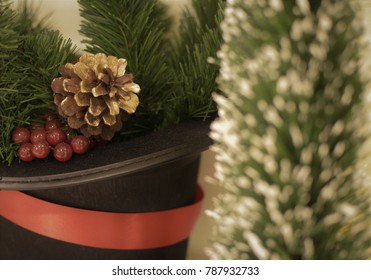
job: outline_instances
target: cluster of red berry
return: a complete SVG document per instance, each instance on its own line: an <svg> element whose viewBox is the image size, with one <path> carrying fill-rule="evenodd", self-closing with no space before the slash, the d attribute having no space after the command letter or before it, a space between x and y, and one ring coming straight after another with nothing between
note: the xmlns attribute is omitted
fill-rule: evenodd
<svg viewBox="0 0 371 280"><path fill-rule="evenodd" d="M28 127L21 127L15 128L12 134L12 139L15 143L20 144L18 151L18 156L22 161L29 162L37 158L42 159L47 157L52 150L55 159L61 162L65 162L69 160L73 154L84 154L90 149L95 146L96 142L95 138L88 139L88 138L82 135L76 135L72 133L58 120L56 115L52 113L45 113L43 117L43 122L34 122Z"/></svg>

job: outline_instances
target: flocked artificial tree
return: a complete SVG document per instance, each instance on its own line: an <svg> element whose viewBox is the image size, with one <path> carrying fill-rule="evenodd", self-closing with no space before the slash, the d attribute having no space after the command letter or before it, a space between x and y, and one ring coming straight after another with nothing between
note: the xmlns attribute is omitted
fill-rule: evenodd
<svg viewBox="0 0 371 280"><path fill-rule="evenodd" d="M227 1L222 30L225 42L218 55L221 61L221 71L218 81L222 94L215 95L220 117L213 125L211 134L216 143L216 178L227 192L216 199L215 209L209 213L217 220L213 242L207 252L212 259L364 259L370 257L370 209L368 201L371 192L361 192L363 187L355 183L352 177L358 146L361 140L353 120L363 90L368 84L360 78L361 18L347 0L248 1Z"/></svg>

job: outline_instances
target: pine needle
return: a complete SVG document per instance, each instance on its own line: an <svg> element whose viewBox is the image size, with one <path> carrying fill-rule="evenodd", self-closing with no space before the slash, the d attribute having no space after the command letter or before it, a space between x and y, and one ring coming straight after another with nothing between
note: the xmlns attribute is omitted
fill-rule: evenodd
<svg viewBox="0 0 371 280"><path fill-rule="evenodd" d="M11 143L11 133L14 128L28 124L32 118L38 118L43 111L50 110L56 110L56 106L53 103L53 93L50 87L52 79L58 75L58 70L61 65L67 62L75 59L75 48L70 40L65 40L58 31L53 31L49 30L39 22L34 25L30 23L35 19L35 10L30 6L22 6L21 15L11 9L9 1L0 1L0 35L1 39L0 50L0 143L0 156L1 160L11 163L16 153L17 146Z"/></svg>

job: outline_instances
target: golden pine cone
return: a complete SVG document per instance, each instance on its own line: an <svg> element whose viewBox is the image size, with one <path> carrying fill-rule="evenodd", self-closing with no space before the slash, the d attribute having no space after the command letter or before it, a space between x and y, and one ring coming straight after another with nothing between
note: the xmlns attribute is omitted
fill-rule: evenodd
<svg viewBox="0 0 371 280"><path fill-rule="evenodd" d="M115 133L122 128L122 122L127 119L128 115L134 113L139 104L139 100L137 95L140 91L139 85L133 82L133 75L125 73L127 63L126 59L107 56L101 52L95 55L89 54L85 54L81 56L76 64L68 63L61 67L60 72L62 76L53 80L51 86L55 94L54 98L54 102L58 107L59 114L67 119L67 123L71 128L80 130L85 136L89 137L93 135L98 136L105 140L111 140Z"/></svg>

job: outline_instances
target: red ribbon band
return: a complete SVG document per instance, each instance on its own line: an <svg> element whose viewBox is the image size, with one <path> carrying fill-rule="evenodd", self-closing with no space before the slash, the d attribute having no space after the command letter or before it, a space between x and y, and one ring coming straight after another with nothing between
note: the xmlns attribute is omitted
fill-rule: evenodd
<svg viewBox="0 0 371 280"><path fill-rule="evenodd" d="M188 238L200 213L203 196L202 191L199 187L195 203L190 205L174 209L144 213L118 213L94 211L59 205L35 198L18 191L10 191L0 190L0 215L21 227L44 236L63 241L80 245L108 249L136 250L163 247L175 244Z"/></svg>

